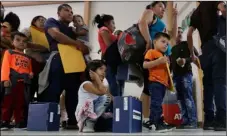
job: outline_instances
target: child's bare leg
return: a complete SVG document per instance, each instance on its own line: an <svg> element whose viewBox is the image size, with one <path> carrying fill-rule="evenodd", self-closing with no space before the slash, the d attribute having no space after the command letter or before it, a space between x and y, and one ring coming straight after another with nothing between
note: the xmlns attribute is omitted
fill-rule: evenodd
<svg viewBox="0 0 227 136"><path fill-rule="evenodd" d="M68 119L67 114L65 106L65 91L63 91L62 95L60 97L60 104L61 118L61 122L69 120Z"/></svg>

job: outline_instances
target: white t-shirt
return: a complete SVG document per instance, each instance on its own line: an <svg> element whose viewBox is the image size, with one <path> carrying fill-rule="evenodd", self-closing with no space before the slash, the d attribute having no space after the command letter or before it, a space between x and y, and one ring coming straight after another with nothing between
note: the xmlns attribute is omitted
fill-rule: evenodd
<svg viewBox="0 0 227 136"><path fill-rule="evenodd" d="M89 83L93 83L90 81L86 81L84 82L80 85L80 87L78 93L78 102L77 109L83 106L85 103L87 99L91 99L94 100L98 98L99 96L100 95L93 94L87 91L83 88L84 84ZM104 86L108 87L108 83L106 79L104 79L103 82Z"/></svg>

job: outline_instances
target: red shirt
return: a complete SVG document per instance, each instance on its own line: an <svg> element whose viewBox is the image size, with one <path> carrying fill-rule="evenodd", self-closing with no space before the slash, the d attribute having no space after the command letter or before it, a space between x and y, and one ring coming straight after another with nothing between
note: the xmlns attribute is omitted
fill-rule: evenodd
<svg viewBox="0 0 227 136"><path fill-rule="evenodd" d="M113 42L118 38L114 35L113 34L107 27L104 26L100 28L98 32L98 41L100 46L101 52L102 50L102 54L104 54L108 46L106 45L101 35L101 32L104 30L108 31L110 35L112 43Z"/></svg>

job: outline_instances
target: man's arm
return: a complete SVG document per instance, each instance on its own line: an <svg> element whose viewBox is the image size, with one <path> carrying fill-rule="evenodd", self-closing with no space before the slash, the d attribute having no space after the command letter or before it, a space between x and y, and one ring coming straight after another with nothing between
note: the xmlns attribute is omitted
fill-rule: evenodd
<svg viewBox="0 0 227 136"><path fill-rule="evenodd" d="M49 50L45 47L41 45L30 42L27 43L27 48L28 48L34 51L45 52Z"/></svg>
<svg viewBox="0 0 227 136"><path fill-rule="evenodd" d="M78 47L78 45L83 45L80 41L71 39L71 38L60 32L58 28L54 27L50 28L49 28L47 32L48 32L48 35L49 33L51 37L57 41L62 44L73 45L76 47Z"/></svg>
<svg viewBox="0 0 227 136"><path fill-rule="evenodd" d="M58 28L50 28L49 30L48 28L48 32L52 37L52 38L59 42L59 43L68 45L72 45L77 48L77 49L82 51L84 54L88 54L89 52L88 48L83 43L78 40L74 40L60 32Z"/></svg>
<svg viewBox="0 0 227 136"><path fill-rule="evenodd" d="M194 54L193 40L193 33L195 30L196 29L192 26L190 26L187 34L187 39L188 47L190 51L190 54Z"/></svg>
<svg viewBox="0 0 227 136"><path fill-rule="evenodd" d="M52 19L48 19L45 24L45 29L50 36L57 41L62 44L71 45L72 45L83 52L84 54L88 54L89 52L88 48L81 42L78 40L74 40L69 37L61 32L60 31L57 24L56 20L55 20L51 18Z"/></svg>

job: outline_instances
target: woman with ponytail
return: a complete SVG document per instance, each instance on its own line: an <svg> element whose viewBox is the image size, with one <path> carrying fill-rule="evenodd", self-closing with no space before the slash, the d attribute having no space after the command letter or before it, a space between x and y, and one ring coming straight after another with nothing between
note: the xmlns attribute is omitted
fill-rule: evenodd
<svg viewBox="0 0 227 136"><path fill-rule="evenodd" d="M119 87L116 79L117 67L112 65L106 60L106 56L110 55L110 53L107 49L111 49L107 47L113 46L117 47L116 43L117 38L113 33L115 29L115 25L114 18L112 15L104 14L101 17L99 14L95 16L93 23L95 26L97 23L98 30L98 40L100 47L102 55L102 59L103 59L106 61L107 65L107 73L106 77L108 81L110 87L110 91L113 96L117 96L121 95ZM114 59L115 55L112 56ZM112 55L112 52L111 54Z"/></svg>
<svg viewBox="0 0 227 136"><path fill-rule="evenodd" d="M98 30L99 28L98 35L98 42L99 42L102 54L103 55L104 55L107 48L109 46L116 40L116 36L113 33L115 29L115 25L114 18L112 15L109 15L103 14L101 17L98 13L94 19L93 24L97 24Z"/></svg>

